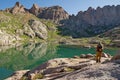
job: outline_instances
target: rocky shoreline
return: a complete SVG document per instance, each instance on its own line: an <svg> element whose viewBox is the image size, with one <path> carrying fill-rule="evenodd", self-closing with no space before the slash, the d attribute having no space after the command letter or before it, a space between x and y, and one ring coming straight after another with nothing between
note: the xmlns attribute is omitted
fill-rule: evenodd
<svg viewBox="0 0 120 80"><path fill-rule="evenodd" d="M102 55L102 59L101 63L96 63L95 58L95 56L91 54L83 54L79 56L75 56L72 58L58 58L50 60L31 70L26 70L16 71L13 75L6 79L7 80L37 80L35 79L44 80L82 80L100 80L116 80L120 79L119 74L120 76L120 55L118 54L114 56L113 57L105 53Z"/></svg>

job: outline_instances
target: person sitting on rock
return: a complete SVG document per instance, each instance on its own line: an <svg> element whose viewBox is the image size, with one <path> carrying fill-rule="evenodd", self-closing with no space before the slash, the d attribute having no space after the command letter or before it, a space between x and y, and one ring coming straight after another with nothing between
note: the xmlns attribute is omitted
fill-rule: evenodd
<svg viewBox="0 0 120 80"><path fill-rule="evenodd" d="M101 43L102 42L99 42L96 48L96 63L101 62L101 58L103 49L103 47Z"/></svg>

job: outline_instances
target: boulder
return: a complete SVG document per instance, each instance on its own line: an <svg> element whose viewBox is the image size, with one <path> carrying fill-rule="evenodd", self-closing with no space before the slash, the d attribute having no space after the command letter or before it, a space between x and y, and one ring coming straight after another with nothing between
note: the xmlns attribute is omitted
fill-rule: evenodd
<svg viewBox="0 0 120 80"><path fill-rule="evenodd" d="M90 54L86 54L86 58L90 58L95 56L94 55L89 53Z"/></svg>
<svg viewBox="0 0 120 80"><path fill-rule="evenodd" d="M80 57L81 58L86 58L86 55L85 54L81 54Z"/></svg>
<svg viewBox="0 0 120 80"><path fill-rule="evenodd" d="M108 53L106 53L110 59L112 56Z"/></svg>
<svg viewBox="0 0 120 80"><path fill-rule="evenodd" d="M45 26L42 22L35 20L30 20L28 25L28 23L27 23L23 26L24 30L23 29L24 34L32 38L37 37L41 39L42 39L46 40L48 35L47 33L46 24Z"/></svg>
<svg viewBox="0 0 120 80"><path fill-rule="evenodd" d="M81 53L80 58L89 58L94 57L94 55L89 53L90 54L82 54Z"/></svg>
<svg viewBox="0 0 120 80"><path fill-rule="evenodd" d="M103 52L102 55L102 57L109 58L110 56L108 54Z"/></svg>
<svg viewBox="0 0 120 80"><path fill-rule="evenodd" d="M26 24L22 27L24 27L24 31L23 29L25 35L30 36L28 37L34 38L35 37L35 33L34 32L31 28L30 25Z"/></svg>
<svg viewBox="0 0 120 80"><path fill-rule="evenodd" d="M75 56L72 58L81 58L79 56Z"/></svg>
<svg viewBox="0 0 120 80"><path fill-rule="evenodd" d="M14 42L21 40L21 38L20 37L13 34L9 34L5 31L4 30L0 30L0 45L3 46L12 45L16 43Z"/></svg>
<svg viewBox="0 0 120 80"><path fill-rule="evenodd" d="M34 32L36 36L42 39L47 39L47 33L46 26L42 23L39 21L34 20L30 20L30 26L31 28Z"/></svg>

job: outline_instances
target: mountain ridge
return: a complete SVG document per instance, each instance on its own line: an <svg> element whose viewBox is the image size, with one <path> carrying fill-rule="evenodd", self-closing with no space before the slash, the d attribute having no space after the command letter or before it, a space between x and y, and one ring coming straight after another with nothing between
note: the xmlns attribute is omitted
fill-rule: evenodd
<svg viewBox="0 0 120 80"><path fill-rule="evenodd" d="M60 27L61 32L62 30L61 34L64 35L69 35L73 37L79 38L80 37L88 37L97 35L105 32L108 31L108 30L120 25L120 5L114 6L115 5L111 6L107 5L109 6L105 6L102 8L99 7L95 9L91 7L88 8L88 10L84 11L77 12L79 13L76 15L72 15L68 18L70 19L68 19L61 21L61 25L62 23L63 25L64 26Z"/></svg>
<svg viewBox="0 0 120 80"><path fill-rule="evenodd" d="M61 20L66 19L70 16L69 15L62 7L58 6L44 7L43 8L38 6L37 4L33 4L33 6L29 9L26 8L18 2L16 2L14 6L11 8L6 8L5 11L8 12L15 14L18 13L23 13L28 12L34 15L39 18L48 19L49 19L57 23L57 22Z"/></svg>
<svg viewBox="0 0 120 80"><path fill-rule="evenodd" d="M18 18L18 20L21 15L22 18L23 14L25 17L21 23L20 25L26 25L23 23L29 23L29 15L26 14L34 15L35 18L41 19L42 23L48 24L51 26L46 26L47 28L45 29L50 30L48 29L55 31L56 33L54 34L58 34L57 33L61 36L65 38L64 36L71 36L71 38L91 37L100 36L98 35L104 34L102 35L103 37L105 36L104 32L109 33L109 29L110 30L114 28L119 26L120 24L120 5L113 6L115 5L109 6L109 5L102 7L103 8L98 7L95 9L91 7L90 7L85 11L79 11L77 15L69 15L63 8L59 6L43 7L43 8L38 6L37 4L33 4L33 6L29 9L27 9L22 5L18 2L16 2L15 6L11 7L13 8L8 8L3 11L4 13L4 11L8 13L12 14L12 16L16 17L16 15L20 15ZM33 36L32 32L31 35L30 35L27 30L27 34L25 33L27 36L32 37L34 37ZM56 23L58 24L54 27L49 27L55 25L51 25L51 22ZM120 33L116 33L117 35L117 37ZM48 20L48 22L47 22L43 20ZM53 34L51 30L50 34ZM18 30L17 30L18 32L20 31ZM109 37L111 36L106 36ZM52 37L54 37L53 35ZM49 32L48 33L49 35Z"/></svg>

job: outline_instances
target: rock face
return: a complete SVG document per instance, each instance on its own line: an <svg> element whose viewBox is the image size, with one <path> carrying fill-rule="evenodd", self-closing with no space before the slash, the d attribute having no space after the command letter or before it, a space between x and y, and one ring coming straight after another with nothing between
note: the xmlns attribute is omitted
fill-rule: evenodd
<svg viewBox="0 0 120 80"><path fill-rule="evenodd" d="M14 44L18 41L22 39L20 37L15 35L9 34L2 30L0 30L0 46L4 46L13 45L14 42Z"/></svg>
<svg viewBox="0 0 120 80"><path fill-rule="evenodd" d="M54 20L52 21L57 22L61 20L67 19L69 16L67 12L61 7L59 6L55 6L43 8L40 8L38 5L34 4L33 5L29 11L31 11L29 12L35 15L40 18Z"/></svg>
<svg viewBox="0 0 120 80"><path fill-rule="evenodd" d="M42 10L42 8L41 8L36 4L32 4L34 5L30 8L32 9L29 9L30 13L31 13L37 16Z"/></svg>
<svg viewBox="0 0 120 80"><path fill-rule="evenodd" d="M47 33L46 26L42 23L39 21L33 20L31 20L30 19L29 24L25 24L24 27L24 34L25 34L31 37L32 38L37 37L41 39L45 39L43 40L47 39Z"/></svg>
<svg viewBox="0 0 120 80"><path fill-rule="evenodd" d="M103 37L108 37L112 39L110 45L111 46L113 46L120 47L120 26L117 27L112 29L108 31L107 31L101 35L99 36L101 37L105 36Z"/></svg>
<svg viewBox="0 0 120 80"><path fill-rule="evenodd" d="M25 75L22 78L22 79L26 78L24 79L31 80L35 79L46 80L77 80L81 79L84 80L84 77L82 79L80 75L82 75L87 77L85 78L88 80L91 78L90 80L95 80L93 79L92 78L95 76L99 79L99 76L96 76L96 75L88 77L86 76L87 73L84 75L80 72L88 71L88 72L93 70L93 73L95 73L97 69L102 68L104 69L105 67L105 69L108 68L103 66L105 65L106 67L107 62L106 64L94 64L97 62L93 59L82 59L78 58L80 59L72 58L56 58L58 59L54 59L50 60L43 64L39 66L34 69L31 70L26 73L19 72L20 74L15 73L17 74L15 74L11 77L6 80L10 79L14 79L15 78L19 80L20 78L21 77L17 77L17 75ZM104 61L109 60L109 58L103 58L102 56L102 62L106 62ZM111 65L111 68L109 68L108 72L112 70L113 70ZM43 77L37 76L35 75L40 75ZM106 77L109 78L114 78L109 75L111 77ZM79 74L79 76L77 75L75 74ZM107 74L103 74L103 76L105 75ZM77 77L77 79L75 78L74 77ZM92 75L91 72L90 75ZM115 66L116 67L119 65ZM97 67L100 66L102 67ZM69 76L70 74L71 76ZM72 75L73 77L71 77ZM118 72L119 74L119 71ZM102 79L102 76L101 77Z"/></svg>
<svg viewBox="0 0 120 80"><path fill-rule="evenodd" d="M54 21L57 22L61 20L67 19L69 16L68 14L62 7L58 6L51 6L53 7L44 8L40 13L38 16L38 17L46 19L49 19Z"/></svg>
<svg viewBox="0 0 120 80"><path fill-rule="evenodd" d="M62 76L71 72L72 71L80 69L86 66L87 66L91 65L95 63L95 61L91 60L90 62L89 59L75 59L63 58L59 58L57 59L49 60L49 61L43 64L32 70L25 75L27 75L33 79L36 74L42 73L43 74L45 78L43 79L48 80L53 80L58 77L61 76ZM81 61L81 63L82 64L78 64L80 63ZM82 63L83 62L85 62L87 63ZM60 74L61 73L63 74Z"/></svg>
<svg viewBox="0 0 120 80"><path fill-rule="evenodd" d="M87 36L85 37L89 36L96 35L100 33L105 32L107 30L108 30L112 28L117 26L115 25L120 25L120 5L116 6L112 5L114 6L105 6L102 8L98 7L97 9L92 9L94 8L89 7L87 11L81 12L83 11L77 12L79 13L75 16L73 15L69 17L69 19L62 22L60 22L64 24L64 27L62 27L62 30L65 30L61 33L64 35L72 35L74 37L78 37Z"/></svg>
<svg viewBox="0 0 120 80"><path fill-rule="evenodd" d="M103 64L98 64L90 66L88 66L79 70L73 72L69 74L59 78L55 79L56 80L119 80L120 78L119 74L120 76L120 72L119 68L120 70L119 64L115 63L108 62Z"/></svg>
<svg viewBox="0 0 120 80"><path fill-rule="evenodd" d="M23 75L21 74L24 74L28 71L30 70L22 70L20 71L13 72L15 73L13 74L14 76L11 77L6 79L7 80L13 80L20 79ZM15 74L16 75L14 75L14 74Z"/></svg>

